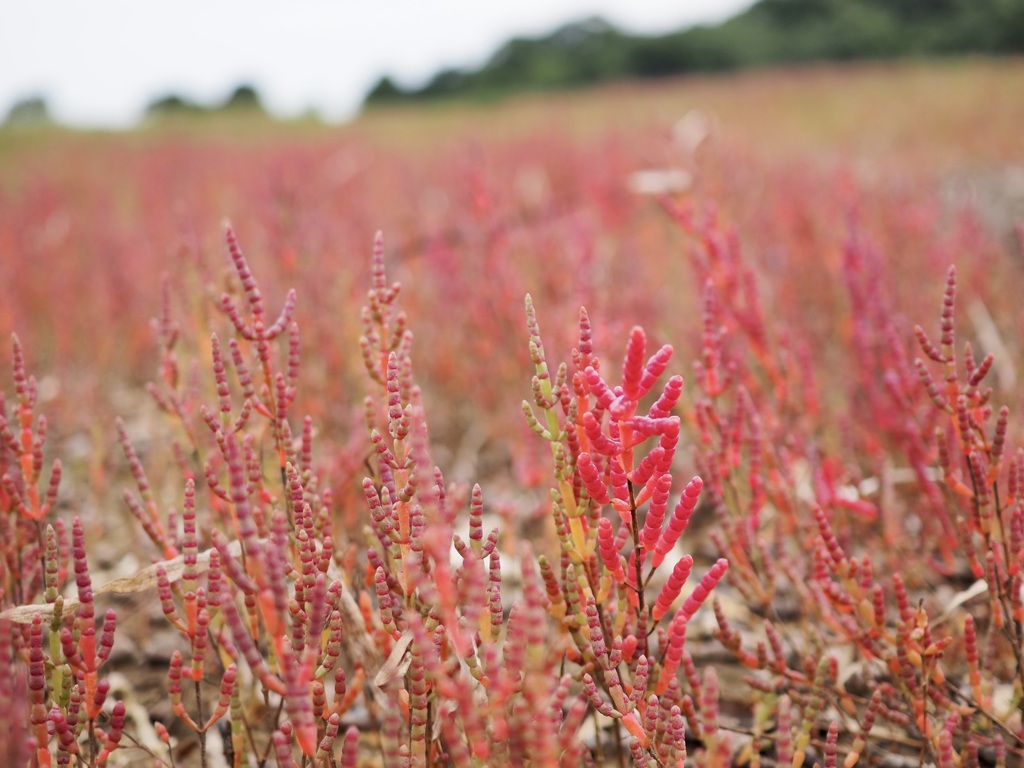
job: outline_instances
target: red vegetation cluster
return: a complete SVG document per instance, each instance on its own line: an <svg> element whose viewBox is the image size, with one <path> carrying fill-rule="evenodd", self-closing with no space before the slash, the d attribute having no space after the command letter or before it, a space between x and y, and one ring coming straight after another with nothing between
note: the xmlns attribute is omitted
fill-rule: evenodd
<svg viewBox="0 0 1024 768"><path fill-rule="evenodd" d="M358 207L333 230L326 222L349 197L342 182L316 173L320 149L280 156L282 178L254 192L242 221L261 233L252 265L229 226L225 275L204 257L205 235L194 237L181 271L146 283L159 257L105 281L83 310L99 323L104 302L156 294L157 377L146 389L161 426L147 424L133 398L113 430L124 458L117 467L104 454L106 425L90 423L96 458L53 459L41 406L61 402L30 374L17 336L10 351L13 397L0 399L0 714L0 761L12 766L197 765L360 766L676 766L879 764L894 753L941 767L1015 764L1024 758L1024 454L1015 414L1011 302L997 282L1020 271L969 217L944 222L941 208L895 188L872 188L847 170L757 168L769 196L728 165L693 158L694 188L637 198L620 183L637 158L621 143L584 151L556 142L497 153L490 171L468 164L450 177L433 168L434 203L458 212L451 223L425 203L418 221L384 214L400 244L387 253L379 234L368 267L336 272L326 266L366 237L372 210ZM159 664L167 715L140 715L120 679L133 673L115 660L126 622L102 604L112 593L154 595L176 645ZM132 479L122 500L151 564L95 587L99 543L117 525L88 515L119 476ZM91 353L125 380L144 352L136 339L120 350L105 337ZM495 183L529 151L555 169L514 192ZM55 334L42 358L85 365L74 336ZM0 320L22 322L38 289L35 272L12 279L27 292ZM61 195L39 188L24 198L24 216L40 217ZM97 417L117 407L83 390L82 412ZM197 162L190 150L170 149L145 163ZM938 337L923 326L941 293ZM575 319L541 332L539 314ZM70 248L53 230L47 249ZM309 184L289 179L305 167Z"/></svg>

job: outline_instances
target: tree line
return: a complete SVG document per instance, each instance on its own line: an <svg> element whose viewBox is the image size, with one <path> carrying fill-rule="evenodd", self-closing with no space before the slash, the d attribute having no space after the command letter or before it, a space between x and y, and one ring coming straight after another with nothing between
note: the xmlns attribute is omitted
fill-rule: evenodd
<svg viewBox="0 0 1024 768"><path fill-rule="evenodd" d="M700 25L658 36L630 35L598 17L572 23L540 38L512 38L477 69L446 69L433 76L423 87L405 89L388 76L382 77L365 97L365 106L442 98L490 99L522 91L565 89L621 79L651 78L690 73L720 72L760 66L826 61L878 60L975 54L1000 55L1024 53L1024 0L761 0L747 10L718 25Z"/></svg>

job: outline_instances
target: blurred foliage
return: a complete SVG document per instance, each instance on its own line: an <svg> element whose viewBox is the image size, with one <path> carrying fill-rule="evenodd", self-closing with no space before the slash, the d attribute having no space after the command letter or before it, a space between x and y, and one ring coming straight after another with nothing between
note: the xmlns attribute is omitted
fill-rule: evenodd
<svg viewBox="0 0 1024 768"><path fill-rule="evenodd" d="M152 101L148 106L146 110L147 117L155 118L169 115L192 114L200 114L208 110L207 108L192 100L177 94L172 93L160 97Z"/></svg>
<svg viewBox="0 0 1024 768"><path fill-rule="evenodd" d="M146 107L146 117L152 119L162 119L168 117L210 115L228 112L244 111L252 113L265 113L261 98L255 87L250 84L239 84L220 104L208 106L176 93L169 93L154 100Z"/></svg>
<svg viewBox="0 0 1024 768"><path fill-rule="evenodd" d="M262 101L255 87L249 84L238 85L225 102L222 109L252 109L263 110Z"/></svg>
<svg viewBox="0 0 1024 768"><path fill-rule="evenodd" d="M598 17L570 24L540 39L513 38L477 70L445 69L420 88L404 89L385 75L365 97L365 106L451 97L491 100L517 91L562 89L627 78L649 78L696 72L713 72L776 64L977 54L1005 55L1024 52L1024 0L761 0L746 11L716 26L698 26L664 35L649 37L626 34Z"/></svg>
<svg viewBox="0 0 1024 768"><path fill-rule="evenodd" d="M10 126L35 126L52 123L52 119L47 102L42 96L34 95L23 98L12 105L3 124Z"/></svg>

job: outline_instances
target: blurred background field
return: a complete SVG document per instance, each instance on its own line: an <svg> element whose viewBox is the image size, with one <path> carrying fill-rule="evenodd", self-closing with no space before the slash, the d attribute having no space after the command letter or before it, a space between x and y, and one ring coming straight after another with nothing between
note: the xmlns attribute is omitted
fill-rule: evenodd
<svg viewBox="0 0 1024 768"><path fill-rule="evenodd" d="M329 440L357 455L362 382L356 340L372 235L382 228L394 268L405 286L418 366L438 442L458 480L528 469L531 462L518 405L530 384L521 299L531 291L559 354L567 354L577 306L588 306L601 339L620 339L634 322L678 347L684 371L699 340L699 286L686 254L691 247L660 208L658 193L701 210L716 209L757 271L769 318L808 336L802 341L827 358L829 342L851 319L842 294L841 252L853 229L884 257L892 302L915 323L930 320L947 263L960 264L964 288L985 297L1011 350L1022 329L1014 291L1023 264L1018 223L1024 209L1024 61L965 59L940 62L830 64L605 85L569 93L521 95L496 104L446 103L376 108L339 127L308 120L279 122L251 112L172 118L127 132L73 131L58 127L0 131L0 285L0 331L20 333L34 370L44 377L53 435L70 440L96 479L118 463L109 424L149 408L141 385L155 376L158 354L149 322L159 309L161 274L168 273L173 314L183 325L183 344L203 346L226 321L213 309L229 269L222 242L222 220L230 218L274 305L290 286L297 288L304 345L301 402ZM843 364L821 370L823 392L844 393Z"/></svg>

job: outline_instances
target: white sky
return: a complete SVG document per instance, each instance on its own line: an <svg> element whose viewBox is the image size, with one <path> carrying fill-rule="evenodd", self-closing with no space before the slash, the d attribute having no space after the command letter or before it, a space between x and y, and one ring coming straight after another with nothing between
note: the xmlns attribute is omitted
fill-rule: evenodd
<svg viewBox="0 0 1024 768"><path fill-rule="evenodd" d="M210 103L222 100L241 82L254 83L270 110L286 117L314 108L332 120L353 115L364 95L382 74L389 73L404 85L420 85L442 67L478 65L511 36L544 34L564 23L599 14L631 32L658 33L693 24L719 21L752 4L752 0L387 0L89 0L1 0L0 5L0 120L14 102L29 95L43 94L57 120L84 126L123 126L139 118L150 99L172 92Z"/></svg>

